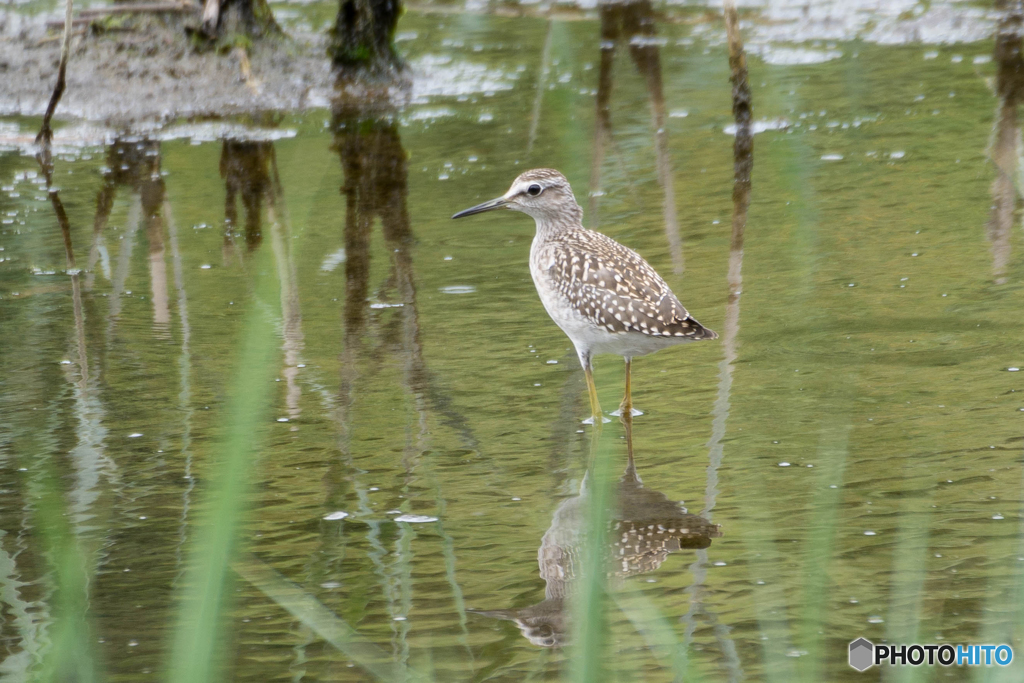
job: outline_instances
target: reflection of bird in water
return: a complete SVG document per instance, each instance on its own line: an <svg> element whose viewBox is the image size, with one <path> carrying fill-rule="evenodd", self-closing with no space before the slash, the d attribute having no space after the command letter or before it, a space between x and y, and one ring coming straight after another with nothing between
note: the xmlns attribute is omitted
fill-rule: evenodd
<svg viewBox="0 0 1024 683"><path fill-rule="evenodd" d="M721 537L720 527L697 515L688 514L685 509L662 493L644 486L631 457L617 488L617 509L613 511L610 522L607 572L613 581L621 581L628 577L655 571L671 553L683 549L700 549L708 547L714 538ZM574 582L579 576L578 566L585 543L586 513L588 497L588 475L584 475L579 495L564 500L555 511L550 527L544 535L538 553L539 573L546 583L545 600L535 605L520 609L477 611L481 615L515 622L525 637L533 644L545 647L557 647L564 644L568 626L564 602L571 595Z"/></svg>
<svg viewBox="0 0 1024 683"><path fill-rule="evenodd" d="M608 353L624 356L626 365L625 393L620 409L623 415L632 411L630 373L631 357L646 355L678 343L716 338L717 334L693 319L658 273L640 255L606 236L582 227L582 212L565 177L556 170L535 168L520 175L505 195L457 213L453 219L499 208L507 208L526 213L535 219L537 231L531 248L530 269L541 300L552 319L570 338L576 349L587 379L593 421L598 424L602 419L592 372L591 358L593 354Z"/></svg>

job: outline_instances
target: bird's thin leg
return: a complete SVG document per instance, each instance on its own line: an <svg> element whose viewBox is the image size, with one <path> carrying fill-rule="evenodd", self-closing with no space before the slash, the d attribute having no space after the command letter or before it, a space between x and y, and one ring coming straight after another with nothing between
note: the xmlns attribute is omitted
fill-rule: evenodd
<svg viewBox="0 0 1024 683"><path fill-rule="evenodd" d="M624 357L625 363L625 392L624 397L619 408L621 416L632 415L631 380L631 357Z"/></svg>
<svg viewBox="0 0 1024 683"><path fill-rule="evenodd" d="M595 383L593 378L593 374L590 353L585 354L581 354L581 362L584 368L588 389L590 401L593 423L596 426L600 426L603 420Z"/></svg>

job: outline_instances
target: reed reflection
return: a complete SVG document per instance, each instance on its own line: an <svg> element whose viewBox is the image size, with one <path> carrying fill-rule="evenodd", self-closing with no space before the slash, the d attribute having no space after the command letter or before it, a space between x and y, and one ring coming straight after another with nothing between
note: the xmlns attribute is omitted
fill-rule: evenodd
<svg viewBox="0 0 1024 683"><path fill-rule="evenodd" d="M622 416L626 428L627 464L616 486L614 510L610 510L606 569L610 588L621 588L629 578L656 571L671 553L683 550L708 548L714 539L723 536L719 526L698 515L689 514L681 504L643 482L637 470L632 443L632 417ZM579 494L562 501L554 512L550 526L542 538L538 553L539 572L546 584L544 599L530 607L474 612L481 615L514 622L532 644L544 647L558 647L565 645L570 630L568 604L581 573L580 563L586 539L585 534L591 472L589 467L581 482Z"/></svg>
<svg viewBox="0 0 1024 683"><path fill-rule="evenodd" d="M1003 0L996 4L1003 12L995 36L994 59L997 65L996 92L999 102L997 107L989 153L996 170L996 177L992 184L992 207L986 231L992 254L994 280L1000 284L1005 283L1011 254L1011 235L1021 192L1019 171L1021 140L1016 111L1024 92L1024 57L1022 53L1022 30L1024 26L1024 9L1020 3Z"/></svg>
<svg viewBox="0 0 1024 683"><path fill-rule="evenodd" d="M366 550L389 616L393 648L398 660L407 665L410 651L408 614L412 607L416 531L411 524L395 524L392 519L382 519L371 500L372 483L380 484L379 471L372 482L359 464L359 421L354 417L360 406L373 405L373 393L383 385L373 381L383 365L398 368L399 382L387 383L388 401L397 406L392 423L401 443L401 513L424 510L418 501L423 492L432 492L445 562L445 574L460 621L465 647L465 612L455 570L455 543L444 527L445 500L430 457L432 442L441 430L432 427L437 422L457 433L465 448L477 448L477 441L436 375L428 369L423 352L413 252L414 240L409 213L407 157L394 109L384 105L370 107L341 99L333 105L333 148L339 156L344 178L340 191L345 203L343 233L345 278L343 304L340 390L332 400L338 426L341 457L333 460L325 478L324 513L343 509L364 528ZM339 533L337 521L327 521L322 528L323 561L310 566L310 583L317 586L342 574L339 564L352 540ZM373 249L373 232L379 224L385 249ZM371 267L374 257L387 261L385 267Z"/></svg>
<svg viewBox="0 0 1024 683"><path fill-rule="evenodd" d="M273 143L268 141L225 139L222 143L222 149L219 170L225 184L225 222L224 239L225 259L236 250L236 238L241 236L250 252L262 243L262 213L265 202L271 197L275 187L271 177L271 169L276 163ZM240 232L238 209L240 201L244 214L244 232Z"/></svg>
<svg viewBox="0 0 1024 683"><path fill-rule="evenodd" d="M96 512L97 502L104 491L100 479L116 482L118 475L116 464L106 453L107 428L104 424L105 410L100 398L99 372L94 364L91 368L87 343L86 317L80 272L73 247L71 224L58 190L52 187L52 167L42 162L49 199L59 226L65 250L65 267L70 279L74 330L74 364L63 365L67 382L74 387L75 407L75 431L78 441L69 453L76 472L75 483L68 493L70 515L77 535L83 539L89 531L96 531L95 518L104 512ZM96 546L88 548L90 553L96 552L99 546L98 540Z"/></svg>
<svg viewBox="0 0 1024 683"><path fill-rule="evenodd" d="M709 444L709 464L705 506L703 512L710 519L717 493L717 472L724 456L723 442L729 411L733 369L738 356L738 334L740 326L740 299L742 291L742 269L744 253L744 238L750 199L753 164L752 99L742 38L739 32L739 22L734 2L726 2L725 20L729 45L730 80L732 84L732 107L736 128L733 151L734 177L732 196L733 208L727 282L727 299L722 337L723 358L719 364L718 391L713 413L713 431Z"/></svg>
<svg viewBox="0 0 1024 683"><path fill-rule="evenodd" d="M97 660L87 644L93 641L93 617L89 610L94 597L90 582L106 557L109 540L110 502L102 498L112 488L117 494L119 471L106 451L105 411L99 395L99 373L95 364L90 367L81 272L74 251L71 223L58 189L52 185L54 169L48 144L37 157L44 175L47 194L59 228L65 251L65 272L70 278L74 336L72 357L76 360L61 365L74 396L72 432L76 440L68 455L73 472L65 491L54 457L64 449L56 440L43 438L30 453L34 472L27 480L23 525L43 538L45 563L48 571L41 582L43 595L60 597L56 611L45 597L34 606L16 596L28 583L20 582L19 552L12 555L0 547L0 558L6 562L0 575L0 588L11 608L20 641L18 648L38 659L16 656L5 659L1 669L23 679L30 678L33 665L40 662L57 677L69 680L94 680ZM47 431L53 434L63 411L50 411ZM38 607L36 618L26 618L29 607Z"/></svg>
<svg viewBox="0 0 1024 683"><path fill-rule="evenodd" d="M669 152L666 125L666 110L662 82L662 75L654 9L649 0L634 2L609 2L599 4L601 27L601 49L598 84L596 120L591 171L589 212L594 230L599 227L598 198L602 196L601 185L602 168L606 147L614 145L610 109L614 65L616 50L626 44L631 59L644 81L650 102L657 174L663 193L663 217L674 273L681 274L684 268L683 250L676 210L671 159ZM621 161L621 153L613 148L616 157Z"/></svg>
<svg viewBox="0 0 1024 683"><path fill-rule="evenodd" d="M706 469L705 498L701 516L711 521L718 494L718 473L724 459L727 424L730 412L733 374L738 355L740 320L740 301L743 287L742 272L744 253L744 239L751 194L751 177L753 166L752 96L748 78L747 65L735 0L727 0L723 9L729 49L730 81L732 85L732 110L737 128L733 149L734 175L732 195L733 207L729 259L726 281L727 296L722 335L723 358L718 365L717 395L713 409L712 433L708 443L708 465ZM723 654L729 681L743 681L744 671L728 626L720 622L705 604L707 574L709 563L708 553L703 549L697 551L695 560L689 568L695 580L687 590L690 595L690 607L682 619L685 624L685 641L687 645L693 641L699 614L712 625L715 637Z"/></svg>
<svg viewBox="0 0 1024 683"><path fill-rule="evenodd" d="M395 121L388 116L339 105L333 111L334 150L338 153L343 171L345 273L340 389L336 409L342 458L334 462L325 478L325 510L348 508L353 516L367 518L366 542L367 552L386 602L391 625L393 648L407 658L407 622L394 620L408 610L402 595L409 585L406 580L394 581L393 576L406 577L411 560L409 530L402 527L394 548L387 548L387 523L374 517L368 484L354 458L353 418L360 376L368 371L367 357L377 358L389 349L405 357L403 394L420 374L412 368L422 366L410 246L411 232L407 210L407 180L406 157ZM388 249L391 270L378 295L383 307L371 309L371 241L373 225L379 219ZM406 481L414 478L417 461L416 438L408 435L403 453ZM338 537L329 526L324 526L324 557L343 555L344 537ZM333 561L316 568L312 580L319 582L339 571ZM371 350L366 342L384 337L392 342ZM403 333L398 340L393 339L396 319ZM393 283L400 283L397 298L392 290ZM423 407L418 399L413 401L418 412Z"/></svg>
<svg viewBox="0 0 1024 683"><path fill-rule="evenodd" d="M443 423L459 432L468 444L476 445L464 417L454 409L450 398L427 367L423 355L412 249L414 241L407 204L408 186L407 155L402 143L395 112L389 109L366 108L341 102L333 110L334 148L339 155L344 176L341 193L345 198L344 244L345 248L345 294L344 298L341 407L343 423L354 399L354 384L359 375L358 360L367 350L366 343L373 336L384 341L380 350L395 353L404 358L404 387L413 394L418 413L430 409L439 414ZM388 276L372 292L370 278L372 229L379 223L389 262ZM393 308L394 316L383 313Z"/></svg>
<svg viewBox="0 0 1024 683"><path fill-rule="evenodd" d="M246 245L246 252L252 252L262 244L264 236L264 217L266 218L281 290L281 307L283 319L283 362L282 375L286 384L285 397L289 420L297 420L301 414L300 406L301 390L298 380L302 352L305 346L292 229L286 206L277 166L276 150L272 141L229 138L222 141L219 170L225 184L225 217L223 255L225 264L242 259L236 240L241 237ZM238 205L242 206L244 229L240 231Z"/></svg>
<svg viewBox="0 0 1024 683"><path fill-rule="evenodd" d="M390 257L390 274L374 294L378 301L375 308L399 308L399 339L394 339L394 322L389 325L390 336L409 360L407 381L412 385L421 386L423 367L411 253L412 235L407 207L407 174L406 157L396 121L386 113L369 112L340 105L334 111L333 127L335 132L334 147L339 155L344 174L344 184L341 191L346 200L344 232L345 257L344 342L342 378L342 410L346 412L354 398L354 385L358 370L357 357L365 342L365 333L371 320L370 276L372 228L378 220Z"/></svg>

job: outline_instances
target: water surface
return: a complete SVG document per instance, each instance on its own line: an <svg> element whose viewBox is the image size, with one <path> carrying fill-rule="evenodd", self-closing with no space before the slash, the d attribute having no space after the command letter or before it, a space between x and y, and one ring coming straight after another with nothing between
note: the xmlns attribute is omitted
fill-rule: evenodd
<svg viewBox="0 0 1024 683"><path fill-rule="evenodd" d="M698 10L655 23L639 8L553 18L412 12L402 18L399 47L422 73L409 106L376 119L348 111L313 110L225 127L199 122L140 137L66 123L55 169L78 275L72 284L62 232L34 159L14 149L0 154L0 460L0 672L23 681L49 646L55 606L38 508L51 471L60 474L66 518L90 557L89 609L100 665L108 680L157 680L166 661L175 590L218 450L247 311L262 304L277 337L272 410L261 422L244 553L229 624L229 680L368 680L369 673L279 606L260 577L272 568L378 647L381 659L409 664L442 680L553 680L566 665L557 625L517 627L531 618L558 620L548 551L574 548L590 446L585 383L570 343L545 315L526 268L533 222L511 211L452 223L451 213L502 193L521 170L544 165L566 173L591 225L636 249L661 272L694 316L724 339L672 349L634 362L634 461L646 498L619 518L664 515L677 502L719 527L618 573L610 617L609 680L669 680L673 653L682 652L702 680L861 680L845 661L849 640L1022 644L1022 477L1024 248L1020 227L1018 91L992 38L945 44L856 39L750 48L755 131L751 190L741 250L734 239L734 165L729 70L720 19ZM601 356L595 378L606 410L621 398L622 362ZM633 485L622 424L606 424L625 489ZM281 296L270 305L254 295L259 278L272 278ZM921 679L964 679L963 669L917 670ZM650 635L651 604L668 627L665 644ZM33 131L38 122L11 119L3 131ZM324 7L289 9L315 25Z"/></svg>

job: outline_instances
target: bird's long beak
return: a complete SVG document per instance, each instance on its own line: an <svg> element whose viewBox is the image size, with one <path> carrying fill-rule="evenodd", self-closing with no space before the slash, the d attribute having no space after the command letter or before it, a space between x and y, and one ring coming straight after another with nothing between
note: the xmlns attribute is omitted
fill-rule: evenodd
<svg viewBox="0 0 1024 683"><path fill-rule="evenodd" d="M499 197L469 208L468 208L453 215L451 219L455 219L476 214L501 208L507 204L505 197Z"/></svg>

